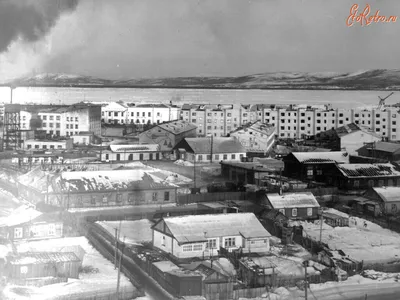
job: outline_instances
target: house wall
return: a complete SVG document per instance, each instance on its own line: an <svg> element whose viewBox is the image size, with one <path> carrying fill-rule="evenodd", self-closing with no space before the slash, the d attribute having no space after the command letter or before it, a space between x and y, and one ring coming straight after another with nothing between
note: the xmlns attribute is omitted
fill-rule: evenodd
<svg viewBox="0 0 400 300"><path fill-rule="evenodd" d="M296 219L303 220L310 219L314 219L318 218L318 214L319 208L317 207L312 207L306 208L302 207L300 208L290 208L278 209L278 211L282 213L290 219ZM297 212L296 216L293 214L294 210ZM311 214L308 213L311 211Z"/></svg>
<svg viewBox="0 0 400 300"><path fill-rule="evenodd" d="M153 246L159 249L168 253L174 254L173 249L174 251L174 246L176 246L176 240L170 236L166 234L160 232L156 230L152 230L153 234Z"/></svg>
<svg viewBox="0 0 400 300"><path fill-rule="evenodd" d="M35 264L15 265L11 265L10 270L10 277L14 279L20 279L42 277L58 277L79 278L79 268L81 264L80 260L75 262L59 262L43 263Z"/></svg>
<svg viewBox="0 0 400 300"><path fill-rule="evenodd" d="M106 161L142 161L155 160L159 160L163 159L163 152L159 151L155 152L141 152L143 153L135 152L123 152L115 153L111 152L107 151L109 152L103 152L101 156L101 161L105 162Z"/></svg>
<svg viewBox="0 0 400 300"><path fill-rule="evenodd" d="M245 157L248 155L245 153L219 153L217 154L213 153L212 158L213 158L213 162L228 161L241 161L241 157ZM194 162L195 159L197 163L202 163L211 162L211 154L209 153L198 154L194 155L193 153L186 152L183 157L183 159L182 156L180 158L185 160L190 162Z"/></svg>
<svg viewBox="0 0 400 300"><path fill-rule="evenodd" d="M341 149L339 150L343 150L342 149L346 151L351 155L357 155L357 150L362 147L367 143L377 142L381 140L381 138L369 133L360 130L346 135L340 138L340 143Z"/></svg>
<svg viewBox="0 0 400 300"><path fill-rule="evenodd" d="M39 149L41 150L46 149L50 150L51 149L60 149L69 150L73 148L73 140L71 139L65 139L67 140L54 141L48 140L50 141L34 140L28 140L23 143L23 148L26 150L30 150Z"/></svg>
<svg viewBox="0 0 400 300"><path fill-rule="evenodd" d="M94 136L91 134L87 134L89 135L75 135L71 137L73 141L74 144L88 145L94 142Z"/></svg>
<svg viewBox="0 0 400 300"><path fill-rule="evenodd" d="M375 200L378 204L379 202L379 210L389 215L393 215L400 214L400 197L398 201L385 202L373 189L369 189L363 196L370 199Z"/></svg>
<svg viewBox="0 0 400 300"><path fill-rule="evenodd" d="M275 142L275 132L268 136L266 133L262 133L258 131L251 128L251 127L245 129L239 130L231 133L230 136L237 138L241 144L245 147L248 152L254 151L263 152L269 152L272 148Z"/></svg>
<svg viewBox="0 0 400 300"><path fill-rule="evenodd" d="M144 124L150 123L153 124L158 124L170 121L179 119L179 107L160 107L148 105L149 106L141 106L135 107L137 106L128 107L127 114L127 123Z"/></svg>
<svg viewBox="0 0 400 300"><path fill-rule="evenodd" d="M336 175L327 175L326 182L342 189L356 190L359 189L363 190L364 189L368 189L371 187L394 186L400 186L400 176L386 177L385 176L381 177L372 177L362 178L364 177L358 178L348 178L340 174L336 173Z"/></svg>
<svg viewBox="0 0 400 300"><path fill-rule="evenodd" d="M50 193L49 200L49 204L67 208L80 207L100 207L134 205L157 204L176 203L176 187L170 187L172 188L145 190L122 190L118 191L114 190L110 191L73 193ZM168 193L168 200L165 199L166 193Z"/></svg>
<svg viewBox="0 0 400 300"><path fill-rule="evenodd" d="M34 240L37 239L58 238L63 236L63 222L50 222L52 223L30 224L22 224L17 226L13 226L8 229L9 237L13 241L25 239L30 239Z"/></svg>

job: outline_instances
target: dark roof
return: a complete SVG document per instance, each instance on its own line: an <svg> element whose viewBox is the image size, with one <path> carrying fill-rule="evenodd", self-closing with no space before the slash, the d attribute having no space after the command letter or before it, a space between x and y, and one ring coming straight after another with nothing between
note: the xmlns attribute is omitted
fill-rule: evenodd
<svg viewBox="0 0 400 300"><path fill-rule="evenodd" d="M400 177L400 170L390 163L384 164L343 164L337 165L338 170L346 177L394 177L392 176Z"/></svg>
<svg viewBox="0 0 400 300"><path fill-rule="evenodd" d="M186 138L184 139L187 143L194 153L198 154L211 153L211 150L214 154L223 153L246 153L246 149L243 146L237 139L228 137L214 138L210 138L206 137L204 138ZM212 145L212 151L211 148L211 143Z"/></svg>
<svg viewBox="0 0 400 300"><path fill-rule="evenodd" d="M396 152L400 150L400 145L399 143L381 142L376 142L375 145L366 145L365 147L368 149L384 152L392 153Z"/></svg>
<svg viewBox="0 0 400 300"><path fill-rule="evenodd" d="M332 163L330 164L339 163L349 163L349 156L347 152L338 152L334 151L336 152L294 152L290 155L293 155L300 163L311 164Z"/></svg>
<svg viewBox="0 0 400 300"><path fill-rule="evenodd" d="M18 254L18 256L12 258L9 262L13 265L21 265L42 264L54 263L67 262L80 262L80 260L75 253L71 252L39 252L35 253L27 252L29 253Z"/></svg>

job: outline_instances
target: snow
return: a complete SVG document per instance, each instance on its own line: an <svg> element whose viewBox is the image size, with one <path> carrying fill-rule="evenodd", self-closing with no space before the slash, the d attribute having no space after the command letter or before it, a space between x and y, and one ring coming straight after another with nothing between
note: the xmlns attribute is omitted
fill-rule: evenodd
<svg viewBox="0 0 400 300"><path fill-rule="evenodd" d="M121 222L121 233L119 234L121 242L125 238L125 243L130 244L139 244L145 242L152 242L152 232L151 227L153 224L152 222L146 219L131 221L120 221L122 222L117 221L97 222L100 225L110 233L111 235L115 235L115 228L119 228Z"/></svg>
<svg viewBox="0 0 400 300"><path fill-rule="evenodd" d="M190 162L182 160L178 160L174 162L174 163L178 165L191 167L195 165L194 164Z"/></svg>
<svg viewBox="0 0 400 300"><path fill-rule="evenodd" d="M154 204L135 206L131 205L119 206L96 207L80 208L72 208L67 211L71 212L80 212L101 211L107 211L129 209L137 208L138 209L161 209L165 207L176 207L176 203L168 203L166 204L161 204L163 205L158 204Z"/></svg>
<svg viewBox="0 0 400 300"><path fill-rule="evenodd" d="M324 223L322 227L322 242L326 243L331 250L341 250L351 258L360 261L364 261L365 264L384 263L400 261L400 234L384 228L374 223L355 217L350 217L346 214L340 212L332 209L326 211L349 218L349 227L332 227ZM303 226L304 233L309 236L318 241L320 237L320 228L319 221L314 223L304 222L293 222ZM367 225L365 228L364 223Z"/></svg>
<svg viewBox="0 0 400 300"><path fill-rule="evenodd" d="M67 295L71 295L76 293L95 294L114 292L116 288L117 276L117 270L114 269L114 265L100 254L97 250L93 248L85 237L73 237L69 238L55 239L41 241L27 242L23 244L17 245L18 252L50 252L61 247L80 245L86 252L83 261L82 266L91 266L98 269L99 273L81 273L79 280L75 279L69 279L67 283L60 283L46 286L39 288L30 288L34 296L28 299L36 299L40 300L51 299L57 296ZM128 293L134 293L135 289L127 278L121 273L120 288Z"/></svg>
<svg viewBox="0 0 400 300"><path fill-rule="evenodd" d="M42 215L42 213L32 208L25 205L22 205L13 211L9 216L2 218L0 218L0 227L3 226L12 226L28 222L36 218L41 215Z"/></svg>

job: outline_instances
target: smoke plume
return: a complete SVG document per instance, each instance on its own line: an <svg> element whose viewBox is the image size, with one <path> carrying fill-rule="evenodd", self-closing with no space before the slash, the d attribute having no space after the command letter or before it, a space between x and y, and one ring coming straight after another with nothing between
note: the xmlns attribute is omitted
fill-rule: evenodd
<svg viewBox="0 0 400 300"><path fill-rule="evenodd" d="M62 14L74 10L78 4L78 0L23 0L19 1L11 0L0 0L0 53L7 51L12 42L18 39L28 42L34 42L39 40L46 35L55 24Z"/></svg>

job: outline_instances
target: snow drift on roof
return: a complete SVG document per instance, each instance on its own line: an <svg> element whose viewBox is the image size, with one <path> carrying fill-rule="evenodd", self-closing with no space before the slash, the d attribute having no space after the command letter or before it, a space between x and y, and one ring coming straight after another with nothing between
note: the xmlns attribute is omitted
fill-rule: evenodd
<svg viewBox="0 0 400 300"><path fill-rule="evenodd" d="M311 192L305 193L292 193L279 195L278 193L271 194L267 194L268 199L274 209L291 208L303 208L316 207L320 207L317 200Z"/></svg>

